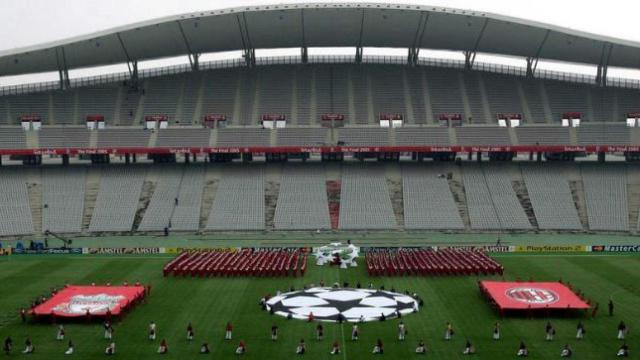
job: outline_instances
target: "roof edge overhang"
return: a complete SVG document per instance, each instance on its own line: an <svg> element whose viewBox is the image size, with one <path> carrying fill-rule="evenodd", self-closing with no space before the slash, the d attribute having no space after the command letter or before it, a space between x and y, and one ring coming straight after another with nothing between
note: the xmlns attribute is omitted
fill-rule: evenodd
<svg viewBox="0 0 640 360"><path fill-rule="evenodd" d="M468 19L469 30L461 26L455 36L461 38L458 43L451 42L451 48L447 47L446 39L438 38L433 41L434 47L429 47L429 42L412 44L415 48L461 51L477 51L491 54L524 57L538 57L542 59L597 65L601 65L606 46L610 47L607 65L628 68L640 68L640 42L632 41L494 13L437 6L402 4L365 3L296 3L271 5L235 7L231 8L187 13L156 18L74 37L36 45L0 51L0 75L18 75L60 70L60 56L56 49L66 50L68 65L64 67L70 69L125 63L123 54L107 59L83 44L101 39L106 42L111 38L122 36L127 44L129 36L154 38L153 33L157 28L173 24L200 21L212 21L231 16L237 19L237 28L232 29L239 40L236 44L218 46L211 44L211 52L238 50L249 47L257 48L302 47L306 46L304 33L316 31L320 35L324 29L321 23L302 22L302 38L297 31L285 32L276 29L269 35L269 21L273 21L273 12L294 12L311 16L323 12L342 10L341 14L354 23L353 30L359 30L360 42L353 41L351 46L407 48L406 38L418 32L422 22L408 34L396 29L387 32L397 32L397 39L392 35L384 39L375 39L375 27L365 28L365 15L374 12L399 12L395 16L405 17L407 22L413 21L419 16L456 16L460 19ZM545 47L542 51L529 51L526 56L520 51L500 46L500 35L497 30L487 34L483 31L489 23L512 29L519 32L521 39L535 43L538 50ZM189 45L180 51L163 52L163 43L154 39L136 53L126 56L127 60L151 60L188 54ZM590 56L567 56L567 50L562 48L562 43L545 45L540 36L541 31L566 40L569 45L574 41L580 44L580 51L588 51ZM327 33L327 38L319 41L333 47L344 46L344 40ZM259 30L251 30L261 21L267 22L266 31L262 41L251 41L252 37L257 38ZM433 24L422 25L428 36L443 30ZM290 37L286 43L296 46L281 46L283 37ZM369 35L370 41L362 42L363 32ZM465 37L475 40L465 46ZM309 47L317 47L308 38ZM482 32L476 24L483 23ZM173 31L182 31L179 25ZM54 58L47 60L45 53ZM389 46L374 46L379 43ZM246 16L253 16L249 21Z"/></svg>

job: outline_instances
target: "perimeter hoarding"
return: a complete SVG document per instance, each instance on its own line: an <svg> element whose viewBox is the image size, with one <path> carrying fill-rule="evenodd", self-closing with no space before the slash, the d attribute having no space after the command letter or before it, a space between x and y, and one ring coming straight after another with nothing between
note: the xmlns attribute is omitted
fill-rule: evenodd
<svg viewBox="0 0 640 360"><path fill-rule="evenodd" d="M590 247L585 245L520 245L515 247L515 252L529 252L533 253L556 252L586 252L590 251Z"/></svg>

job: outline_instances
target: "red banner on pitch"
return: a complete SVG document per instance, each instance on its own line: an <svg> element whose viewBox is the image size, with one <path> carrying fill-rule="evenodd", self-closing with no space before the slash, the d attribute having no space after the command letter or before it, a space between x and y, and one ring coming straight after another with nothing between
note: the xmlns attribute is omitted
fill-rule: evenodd
<svg viewBox="0 0 640 360"><path fill-rule="evenodd" d="M50 299L34 308L33 312L37 316L47 316L54 315L60 317L77 317L86 316L88 311L91 316L105 316L108 310L114 316L119 315L122 311L132 305L144 296L145 290L143 286L68 286L60 291Z"/></svg>
<svg viewBox="0 0 640 360"><path fill-rule="evenodd" d="M578 309L588 309L589 305L576 295L572 290L562 283L556 282L513 282L481 281L480 286L481 290L496 303L500 310L552 309L555 310Z"/></svg>

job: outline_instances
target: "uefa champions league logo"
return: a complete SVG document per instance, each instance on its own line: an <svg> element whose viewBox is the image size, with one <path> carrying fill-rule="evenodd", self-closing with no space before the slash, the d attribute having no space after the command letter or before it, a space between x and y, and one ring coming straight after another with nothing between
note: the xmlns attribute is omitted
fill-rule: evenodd
<svg viewBox="0 0 640 360"><path fill-rule="evenodd" d="M97 295L78 295L71 297L69 301L61 303L56 306L51 310L67 314L86 314L87 312L92 313L102 313L112 309L122 300L126 297L119 295L95 294Z"/></svg>
<svg viewBox="0 0 640 360"><path fill-rule="evenodd" d="M507 296L517 301L529 304L536 305L543 305L555 303L559 300L559 296L551 290L547 289L532 287L517 287L515 288L511 288L506 291L506 296Z"/></svg>

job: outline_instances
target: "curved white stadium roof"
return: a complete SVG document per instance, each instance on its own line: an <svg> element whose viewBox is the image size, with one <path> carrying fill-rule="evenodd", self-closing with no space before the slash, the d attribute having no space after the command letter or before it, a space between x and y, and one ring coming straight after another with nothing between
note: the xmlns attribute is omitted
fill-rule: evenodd
<svg viewBox="0 0 640 360"><path fill-rule="evenodd" d="M91 34L39 45L0 52L0 76L55 71L65 67L70 69L114 64L137 60L147 60L193 53L205 53L235 50L304 47L358 47L416 48L478 52L591 64L601 64L608 58L608 66L632 68L640 68L640 43L578 31L547 24L489 13L430 6L365 3L317 3L243 7L171 16L133 24Z"/></svg>

